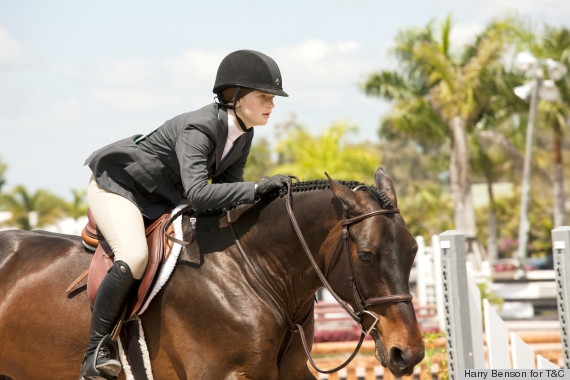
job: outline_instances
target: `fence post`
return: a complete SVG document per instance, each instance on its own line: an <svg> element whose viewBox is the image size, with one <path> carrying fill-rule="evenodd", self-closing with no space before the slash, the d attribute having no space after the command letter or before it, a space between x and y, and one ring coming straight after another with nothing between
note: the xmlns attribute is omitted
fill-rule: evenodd
<svg viewBox="0 0 570 380"><path fill-rule="evenodd" d="M445 326L444 305L442 285L441 262L441 251L439 237L438 235L433 235L431 241L432 241L433 263L434 276L436 297L437 313L438 322L440 331L445 331Z"/></svg>
<svg viewBox="0 0 570 380"><path fill-rule="evenodd" d="M570 368L570 312L569 308L570 296L570 226L556 227L552 232L553 254L554 267L556 279L557 297L558 311L560 324L563 359L565 368Z"/></svg>
<svg viewBox="0 0 570 380"><path fill-rule="evenodd" d="M425 241L422 236L417 236L416 239L418 246L417 254L415 259L417 264L416 267L416 277L417 297L419 306L427 306L428 302L428 290L427 292L428 282L429 282L425 275L426 269L425 267L428 263L428 259L426 253Z"/></svg>
<svg viewBox="0 0 570 380"><path fill-rule="evenodd" d="M473 351L473 342L469 317L470 312L467 283L466 259L464 235L457 231L446 231L440 234L441 263L442 285L444 304L445 328L448 362L449 379L458 380L460 370L474 368Z"/></svg>

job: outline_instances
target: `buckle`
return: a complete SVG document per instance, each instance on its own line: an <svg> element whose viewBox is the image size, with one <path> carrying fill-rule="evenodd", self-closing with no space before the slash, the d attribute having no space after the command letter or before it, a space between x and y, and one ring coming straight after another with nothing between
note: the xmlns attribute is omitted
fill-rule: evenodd
<svg viewBox="0 0 570 380"><path fill-rule="evenodd" d="M361 321L362 319L362 314L364 313L368 314L374 318L375 320L374 322L368 330L366 331L363 330L362 325L363 324L359 325L360 329L365 335L369 335L372 330L376 328L376 326L379 321L379 320L378 316L374 313L364 310L361 313Z"/></svg>

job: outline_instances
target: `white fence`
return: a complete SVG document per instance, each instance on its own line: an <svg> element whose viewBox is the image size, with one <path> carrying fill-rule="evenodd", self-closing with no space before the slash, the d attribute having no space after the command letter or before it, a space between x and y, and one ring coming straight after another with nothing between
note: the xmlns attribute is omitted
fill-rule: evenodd
<svg viewBox="0 0 570 380"><path fill-rule="evenodd" d="M560 367L539 355L535 356L534 350L515 334L509 332L507 326L487 300L483 300L484 319L481 315L481 296L472 273L467 268L464 235L456 231L447 231L432 240L433 263L434 273L440 273L441 293L440 316L443 329L446 335L449 375L450 379L459 379L459 370L470 369L514 369L537 368L547 369ZM569 369L569 319L570 255L570 227L561 227L552 231L553 241L558 303L564 366ZM418 268L418 297L426 299L419 287L422 279ZM419 266L428 261L420 256ZM487 350L485 355L485 340ZM433 286L437 287L437 280ZM483 321L485 328L483 333Z"/></svg>

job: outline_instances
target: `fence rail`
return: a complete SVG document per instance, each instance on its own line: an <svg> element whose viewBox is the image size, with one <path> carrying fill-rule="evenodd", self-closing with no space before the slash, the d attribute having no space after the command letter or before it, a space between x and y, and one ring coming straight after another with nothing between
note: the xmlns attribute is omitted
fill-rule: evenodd
<svg viewBox="0 0 570 380"><path fill-rule="evenodd" d="M362 346L359 355L348 365L347 370L332 375L319 375L316 370L311 371L317 378L333 380L339 379L352 380L362 379L367 380L391 380L395 377L383 368L374 356L375 345L373 341L365 341ZM533 351L534 355L552 363L559 363L562 359L562 354L560 334L553 331L520 331L515 334L510 334L511 345L521 343L528 346ZM440 351L439 353L431 354L417 367L413 376L402 377L403 380L417 379L422 380L440 378L441 374L437 375L444 367L447 357L443 351L446 346L446 339L442 337L426 342L426 352ZM319 368L332 368L342 363L354 349L358 342L328 342L314 344L312 352L315 362ZM486 337L482 338L486 346ZM428 369L428 360L432 366ZM489 360L485 354L485 360Z"/></svg>
<svg viewBox="0 0 570 380"><path fill-rule="evenodd" d="M480 369L537 368L537 364L541 368L558 368L557 363L550 362L542 355L535 356L535 350L527 344L516 334L510 333L504 322L496 312L487 300L483 300L484 312L484 318L481 318L480 295L471 271L467 270L465 258L465 244L463 234L456 231L447 231L439 235L441 252L433 252L441 255L441 267L444 297L444 302L447 342L449 373L450 380L458 379L459 371L465 369ZM564 300L558 303L562 309L566 309ZM481 320L484 320L485 332L482 331ZM570 242L570 229L565 237ZM564 335L560 341L564 342ZM484 344L486 340L486 353Z"/></svg>

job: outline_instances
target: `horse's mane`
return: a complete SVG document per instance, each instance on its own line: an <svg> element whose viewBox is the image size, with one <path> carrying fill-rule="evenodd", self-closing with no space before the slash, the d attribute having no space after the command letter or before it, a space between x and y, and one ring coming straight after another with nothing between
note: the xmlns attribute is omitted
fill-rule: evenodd
<svg viewBox="0 0 570 380"><path fill-rule="evenodd" d="M351 189L358 187L358 191L367 191L375 201L376 200L383 209L391 209L395 207L392 202L383 191L374 186L369 186L357 181L352 181L338 180L338 182ZM313 180L301 182L293 182L291 189L292 193L308 192L318 190L327 190L331 189L329 180L323 179L321 180ZM287 196L287 188L283 188L278 192L276 191L271 194L268 194L265 199L269 201ZM200 210L200 214L212 215L224 213L226 209L211 209L207 210Z"/></svg>
<svg viewBox="0 0 570 380"><path fill-rule="evenodd" d="M374 186L369 186L357 181L349 181L339 180L338 182L351 189L359 187L359 190L367 191L380 205L384 209L389 209L394 208L394 205L384 192ZM298 192L302 192L316 190L326 190L331 188L329 180L322 179L324 180L314 180L302 182L294 182L291 190L293 193ZM285 196L288 190L284 188L279 191L279 197Z"/></svg>

